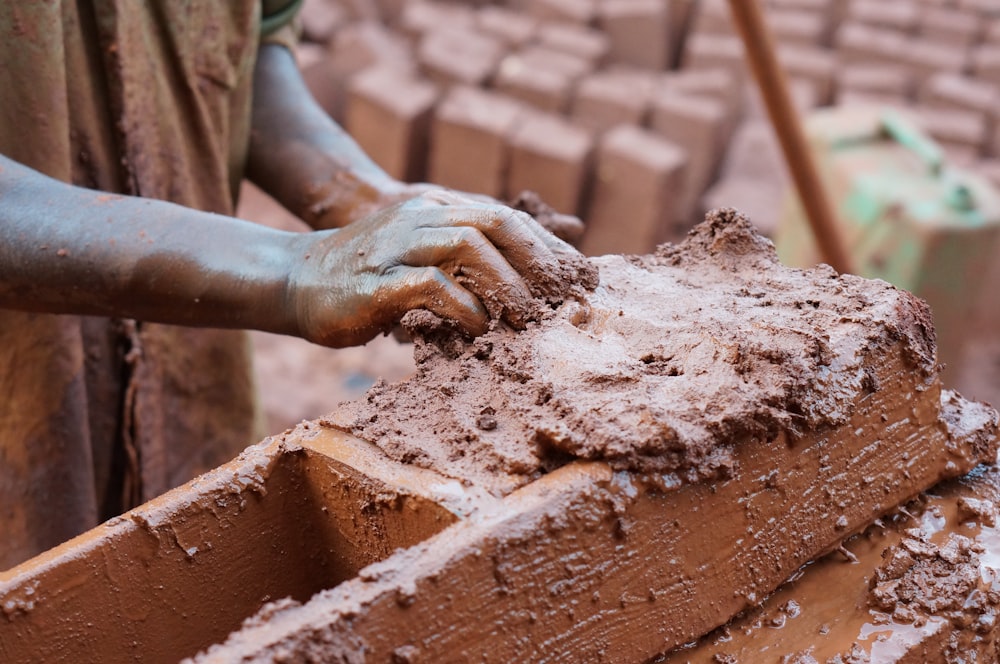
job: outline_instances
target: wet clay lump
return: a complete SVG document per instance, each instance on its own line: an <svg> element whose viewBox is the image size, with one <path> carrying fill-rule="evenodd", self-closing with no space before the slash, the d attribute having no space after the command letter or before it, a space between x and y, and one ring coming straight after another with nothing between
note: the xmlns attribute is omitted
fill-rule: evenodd
<svg viewBox="0 0 1000 664"><path fill-rule="evenodd" d="M649 472L677 472L691 481L726 475L734 446L775 437L779 431L797 432L827 430L847 422L859 397L886 388L872 378L871 360L897 346L915 375L927 387L935 381L934 336L926 304L886 283L833 273L828 267L806 272L781 266L769 241L755 233L745 216L726 209L715 211L679 245L664 245L656 255L641 257L608 256L592 260L600 269L600 286L584 298L570 299L521 334L499 327L473 342L433 335L417 341L418 375L401 383L376 385L363 400L346 404L323 421L379 445L390 457L505 491L522 485L572 458L609 461L615 468Z"/></svg>

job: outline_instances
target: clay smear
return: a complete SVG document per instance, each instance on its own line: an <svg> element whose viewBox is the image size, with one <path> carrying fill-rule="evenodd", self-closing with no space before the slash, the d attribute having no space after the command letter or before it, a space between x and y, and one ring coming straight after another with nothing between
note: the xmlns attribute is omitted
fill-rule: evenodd
<svg viewBox="0 0 1000 664"><path fill-rule="evenodd" d="M666 664L709 664L762 661L835 664L854 661L878 664L933 661L952 664L999 661L1000 635L995 625L1000 607L1000 536L997 526L1000 497L1000 469L983 465L962 478L942 483L873 523L864 532L846 542L843 548L803 568L762 604L688 646L652 660Z"/></svg>
<svg viewBox="0 0 1000 664"><path fill-rule="evenodd" d="M779 431L806 432L842 425L850 418L857 396L883 389L867 368L868 359L900 344L920 381L929 386L936 374L934 337L926 304L888 284L836 273L827 267L806 271L780 266L770 241L755 232L746 217L728 208L714 211L679 245L664 245L654 256L593 258L600 271L600 285L586 297L567 300L521 333L499 326L471 343L432 327L416 328L417 375L401 383L375 385L363 400L343 405L323 422L377 444L388 456L505 492L575 458L607 460L616 468L650 472L678 472L691 481L724 475L732 464L732 447L756 439L772 439Z"/></svg>

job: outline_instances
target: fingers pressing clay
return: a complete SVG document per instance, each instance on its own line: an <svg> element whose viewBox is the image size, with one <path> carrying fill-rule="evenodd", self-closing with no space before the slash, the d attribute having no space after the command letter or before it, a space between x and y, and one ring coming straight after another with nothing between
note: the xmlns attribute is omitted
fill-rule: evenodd
<svg viewBox="0 0 1000 664"><path fill-rule="evenodd" d="M580 239L584 231L584 224L580 219L574 216L560 213L543 201L536 192L524 190L508 202L511 208L525 212L533 217L541 228L566 242L573 243ZM558 252L572 249L564 243L553 243L549 247Z"/></svg>
<svg viewBox="0 0 1000 664"><path fill-rule="evenodd" d="M447 216L427 215L422 222L431 225L464 225L476 228L499 249L511 266L522 276L532 295L553 304L569 299L580 299L598 284L598 272L587 259L572 247L545 230L528 214L505 206L477 204L454 192L442 191L428 195L425 199L429 202L447 206Z"/></svg>
<svg viewBox="0 0 1000 664"><path fill-rule="evenodd" d="M546 243L534 229L537 225L529 215L501 206L483 206L474 208L460 207L449 208L449 224L474 227L502 252L512 266L529 281L537 277L537 271L553 268L558 259Z"/></svg>
<svg viewBox="0 0 1000 664"><path fill-rule="evenodd" d="M492 206L475 216L463 221L480 229L504 254L513 267L523 276L532 294L550 304L557 304L568 299L581 299L598 285L598 272L589 260L572 247L542 228L526 213L500 206ZM457 208L452 214L458 214Z"/></svg>
<svg viewBox="0 0 1000 664"><path fill-rule="evenodd" d="M489 315L474 295L457 283L441 270L435 267L411 268L406 266L394 269L398 279L387 289L392 291L398 304L393 316L397 320L408 311L416 309L425 309L444 319L452 320L465 332L473 336L479 336L487 330Z"/></svg>
<svg viewBox="0 0 1000 664"><path fill-rule="evenodd" d="M413 266L436 266L455 277L456 281L477 296L485 306L492 318L502 318L515 327L523 329L537 304L524 280L492 243L476 228L464 226L424 229L420 242L403 255L403 263Z"/></svg>
<svg viewBox="0 0 1000 664"><path fill-rule="evenodd" d="M425 310L454 323L463 331L474 336L484 333L491 319L502 320L521 330L531 321L540 320L548 309L568 299L581 299L597 285L596 269L580 254L539 227L529 215L498 204L480 203L453 192L443 190L424 193L416 198L379 211L334 232L305 238L309 246L301 253L308 258L295 273L290 289L301 335L325 345L338 346L361 343L393 327L408 310Z"/></svg>

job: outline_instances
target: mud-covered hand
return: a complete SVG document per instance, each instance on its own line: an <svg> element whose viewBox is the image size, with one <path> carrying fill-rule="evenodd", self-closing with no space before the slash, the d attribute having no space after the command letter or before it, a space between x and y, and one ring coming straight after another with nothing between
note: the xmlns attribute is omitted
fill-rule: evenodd
<svg viewBox="0 0 1000 664"><path fill-rule="evenodd" d="M536 192L524 191L505 203L485 195L447 189L453 193L483 203L508 206L531 215L540 226L565 242L575 243L583 236L584 224L577 216L560 213L544 202ZM438 185L423 183L405 183L394 181L383 186L376 200L371 203L373 209L404 201L422 194L444 189Z"/></svg>
<svg viewBox="0 0 1000 664"><path fill-rule="evenodd" d="M366 155L357 143L323 111L309 93L291 53L282 46L272 44L261 47L255 69L251 140L248 153L247 176L313 228L319 230L343 227L369 215L377 210L414 197L439 187L426 184L407 184L392 178ZM548 207L533 209L513 204L535 216L543 226L563 239L573 241L582 233L583 225L574 217L556 214ZM488 197L463 194L481 202Z"/></svg>
<svg viewBox="0 0 1000 664"><path fill-rule="evenodd" d="M477 201L440 189L379 211L340 230L313 233L307 256L290 276L289 296L298 324L299 335L317 343L338 347L362 343L391 328L410 309L424 309L454 322L471 336L484 333L491 318L501 318L515 327L523 327L538 305L531 292L533 278L558 270L559 254L575 251L543 229L527 214L502 206Z"/></svg>

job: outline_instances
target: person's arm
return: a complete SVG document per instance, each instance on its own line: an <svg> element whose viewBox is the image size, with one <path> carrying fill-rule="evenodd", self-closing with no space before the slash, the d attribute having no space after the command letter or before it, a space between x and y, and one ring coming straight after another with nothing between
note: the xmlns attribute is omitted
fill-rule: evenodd
<svg viewBox="0 0 1000 664"><path fill-rule="evenodd" d="M259 51L254 76L251 135L247 169L248 178L315 229L342 227L380 208L406 197L407 185L392 178L371 160L357 144L315 101L304 82L291 52L280 44L263 44Z"/></svg>
<svg viewBox="0 0 1000 664"><path fill-rule="evenodd" d="M543 238L547 235L526 215L499 206L480 204L447 193L429 194L370 215L344 229L307 233L288 233L163 202L101 193L66 185L0 156L0 307L38 312L131 317L149 321L196 326L248 328L291 334L333 347L359 344L390 328L409 310L422 308L455 322L470 335L485 331L489 317L502 317L519 327L531 313L532 301L525 280L558 270L558 259Z"/></svg>
<svg viewBox="0 0 1000 664"><path fill-rule="evenodd" d="M395 180L374 163L353 140L315 101L304 82L290 51L281 44L265 44L260 49L255 70L251 136L247 175L252 181L274 197L290 211L316 229L342 227L375 210L441 187L424 183L410 184ZM575 241L582 235L584 226L576 216L556 213L534 194L521 192L519 209L534 215L542 226L563 240ZM456 192L492 205L501 203L479 193ZM552 243L552 248L563 249L564 245Z"/></svg>
<svg viewBox="0 0 1000 664"><path fill-rule="evenodd" d="M305 250L306 237L154 200L115 195L78 188L53 180L0 155L0 307L42 312L132 317L150 321L222 327L247 327L294 334L296 324L287 304L287 265Z"/></svg>

